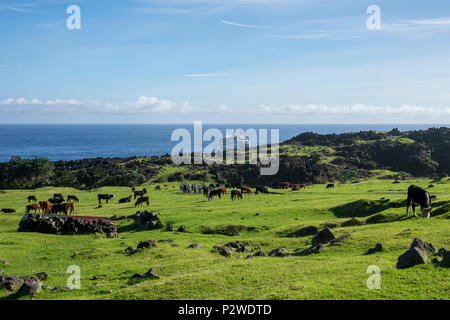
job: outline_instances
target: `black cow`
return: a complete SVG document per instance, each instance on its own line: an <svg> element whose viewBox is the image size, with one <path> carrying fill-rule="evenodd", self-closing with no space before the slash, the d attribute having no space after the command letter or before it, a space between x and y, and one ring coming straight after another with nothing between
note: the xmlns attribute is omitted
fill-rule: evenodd
<svg viewBox="0 0 450 320"><path fill-rule="evenodd" d="M332 188L334 188L336 186L332 183L328 184L326 187L327 189Z"/></svg>
<svg viewBox="0 0 450 320"><path fill-rule="evenodd" d="M133 191L134 193L134 198L135 200L137 196L140 196L141 197L145 195L146 193L147 195L147 191L145 187L142 191Z"/></svg>
<svg viewBox="0 0 450 320"><path fill-rule="evenodd" d="M264 194L268 194L269 192L267 187L263 186L257 186L256 188L255 195L256 195L260 192Z"/></svg>
<svg viewBox="0 0 450 320"><path fill-rule="evenodd" d="M52 214L55 214L62 213L66 215L67 215L68 209L68 205L64 203L65 204L59 204L53 205L51 210Z"/></svg>
<svg viewBox="0 0 450 320"><path fill-rule="evenodd" d="M64 202L64 199L58 198L51 198L47 200L52 204L60 204Z"/></svg>
<svg viewBox="0 0 450 320"><path fill-rule="evenodd" d="M218 196L219 198L220 199L221 199L222 193L220 189L216 189L218 190L211 190L208 195L208 200L212 200L214 196Z"/></svg>
<svg viewBox="0 0 450 320"><path fill-rule="evenodd" d="M28 203L30 203L32 201L36 203L37 201L37 200L36 196L32 195L33 196L28 196L27 201L28 199Z"/></svg>
<svg viewBox="0 0 450 320"><path fill-rule="evenodd" d="M127 203L131 202L132 198L132 195L128 196L130 197L120 199L119 202L120 203Z"/></svg>
<svg viewBox="0 0 450 320"><path fill-rule="evenodd" d="M55 193L53 196L54 199L63 199L64 202L64 196L60 193Z"/></svg>
<svg viewBox="0 0 450 320"><path fill-rule="evenodd" d="M14 213L17 211L14 209L9 209L5 208L7 209L1 209L1 212L6 213Z"/></svg>
<svg viewBox="0 0 450 320"><path fill-rule="evenodd" d="M106 200L106 203L108 203L108 201L113 198L114 198L114 195L110 194L98 194L98 197L99 205L101 204L101 200Z"/></svg>
<svg viewBox="0 0 450 320"><path fill-rule="evenodd" d="M242 200L243 198L242 193L237 190L232 190L231 193L231 199L233 202L236 197L236 199L240 199Z"/></svg>
<svg viewBox="0 0 450 320"><path fill-rule="evenodd" d="M415 205L418 204L420 205L423 216L424 217L430 218L431 206L431 198L430 193L420 187L413 185L411 185L408 189L407 203L406 216L408 216L410 206L412 206L414 216L416 216L415 209Z"/></svg>

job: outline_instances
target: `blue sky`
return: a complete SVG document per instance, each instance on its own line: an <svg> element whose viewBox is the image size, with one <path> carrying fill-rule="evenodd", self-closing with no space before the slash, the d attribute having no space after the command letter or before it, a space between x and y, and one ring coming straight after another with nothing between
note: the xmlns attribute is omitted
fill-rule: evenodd
<svg viewBox="0 0 450 320"><path fill-rule="evenodd" d="M88 0L73 1L52 0L0 0L1 49L0 54L0 123L186 123L194 120L225 123L450 123L450 2L442 0L429 1L297 0ZM81 30L71 30L66 27L67 7L74 4L81 8ZM381 8L381 30L368 30L365 23L369 16L366 11L371 4Z"/></svg>

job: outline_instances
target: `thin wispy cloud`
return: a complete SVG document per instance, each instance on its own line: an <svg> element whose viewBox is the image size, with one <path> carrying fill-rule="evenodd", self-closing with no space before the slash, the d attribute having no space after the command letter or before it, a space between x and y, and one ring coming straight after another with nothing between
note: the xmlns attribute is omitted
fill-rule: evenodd
<svg viewBox="0 0 450 320"><path fill-rule="evenodd" d="M270 29L269 27L263 26L258 26L246 24L238 23L226 20L221 20L221 23L233 26L246 28L257 29Z"/></svg>
<svg viewBox="0 0 450 320"><path fill-rule="evenodd" d="M34 4L14 4L8 5L10 4L6 4L4 5L0 5L0 11L5 10L7 11L11 11L23 13L32 13L32 11L26 8L34 7L36 5Z"/></svg>

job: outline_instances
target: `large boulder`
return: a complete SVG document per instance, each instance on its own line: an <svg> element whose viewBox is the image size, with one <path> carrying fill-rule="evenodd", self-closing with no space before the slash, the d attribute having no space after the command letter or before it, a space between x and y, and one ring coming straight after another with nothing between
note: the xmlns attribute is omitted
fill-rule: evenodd
<svg viewBox="0 0 450 320"><path fill-rule="evenodd" d="M422 240L423 239L415 238L412 243L409 249L403 254L399 256L397 264L397 268L402 269L411 267L420 264L425 264L429 253L435 253L435 249L432 244Z"/></svg>
<svg viewBox="0 0 450 320"><path fill-rule="evenodd" d="M312 245L315 246L319 245L320 244L325 244L335 239L335 237L334 235L328 227L326 227L323 229L315 235L312 239Z"/></svg>
<svg viewBox="0 0 450 320"><path fill-rule="evenodd" d="M17 292L20 296L33 295L34 295L40 292L41 290L41 284L39 280L34 281L24 282Z"/></svg>
<svg viewBox="0 0 450 320"><path fill-rule="evenodd" d="M269 256L276 257L285 257L290 256L290 255L284 247L280 247L280 248L274 250L269 253Z"/></svg>
<svg viewBox="0 0 450 320"><path fill-rule="evenodd" d="M198 243L192 243L192 244L188 246L188 248L201 249L204 247Z"/></svg>
<svg viewBox="0 0 450 320"><path fill-rule="evenodd" d="M148 248L152 247L156 247L157 246L157 242L154 240L147 240L143 241L140 241L137 246L137 249Z"/></svg>

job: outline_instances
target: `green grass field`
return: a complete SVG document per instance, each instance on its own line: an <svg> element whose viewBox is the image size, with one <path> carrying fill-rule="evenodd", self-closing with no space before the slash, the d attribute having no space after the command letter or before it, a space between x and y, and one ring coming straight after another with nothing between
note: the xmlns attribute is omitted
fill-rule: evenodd
<svg viewBox="0 0 450 320"><path fill-rule="evenodd" d="M0 264L3 274L24 276L46 271L50 276L43 284L54 286L66 286L67 268L77 264L81 270L81 289L57 292L43 290L34 299L450 299L449 269L430 263L402 270L396 269L397 257L407 249L415 236L430 242L438 249L442 247L450 249L450 226L449 213L427 219L404 216L406 207L388 207L388 203L404 200L407 188L411 183L427 188L431 180L407 181L393 185L392 180L373 179L356 183L336 184L336 188L327 190L324 185L313 185L302 191L272 190L273 194L244 196L244 200L231 202L229 195L220 200L207 201L203 196L179 193L179 183L169 183L168 190L156 191L150 186L151 211L159 212L164 225L185 226L187 232L182 233L160 230L144 231L137 229L132 219L116 221L119 232L119 238L108 239L101 235L62 236L33 233L18 233L17 228L25 210L27 196L33 194L40 200L48 199L56 192L75 194L82 200L75 214L106 217L136 214L133 204L118 204L118 199L130 195L130 189L123 187L107 187L85 192L68 188L44 188L36 190L8 190L0 192L0 208L16 208L17 214L0 214L0 260L10 261L5 265ZM250 249L259 247L266 253L283 246L292 254L310 246L312 236L293 238L286 235L308 226L321 227L328 223L337 223L337 227L332 230L336 237L350 232L351 237L334 246L327 245L322 253L306 256L246 258L248 254L234 252L231 258L222 257L212 248L217 244L238 240L250 242ZM450 202L450 181L443 179L428 190L438 196L434 202L443 207ZM123 250L129 246L135 247L140 240L173 239L178 246L165 242L136 254L128 256ZM369 290L365 284L369 276L366 271L371 264L381 268L381 290ZM341 223L353 217L363 221L378 213L380 223L341 227ZM135 273L144 273L151 268L157 272L159 279L134 282L127 281ZM248 227L237 236L215 234L230 225ZM97 193L111 193L116 196L109 204L97 209ZM383 252L370 255L363 254L380 241L385 248ZM192 242L199 242L204 249L187 249ZM1 290L1 298L11 298L12 292ZM92 281L95 275L103 277Z"/></svg>

